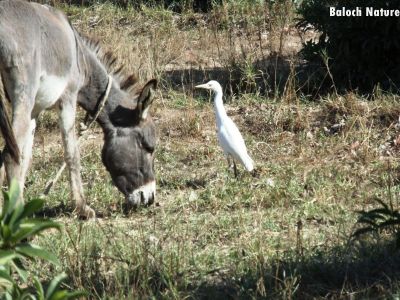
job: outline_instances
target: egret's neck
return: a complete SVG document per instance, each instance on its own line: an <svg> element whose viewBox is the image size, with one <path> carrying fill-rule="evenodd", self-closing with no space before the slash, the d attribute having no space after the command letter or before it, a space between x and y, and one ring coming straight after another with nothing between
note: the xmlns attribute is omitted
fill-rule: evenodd
<svg viewBox="0 0 400 300"><path fill-rule="evenodd" d="M223 119L227 117L226 111L223 105L222 95L222 91L218 91L215 93L214 100L214 106L216 117L217 123L218 125L221 124Z"/></svg>

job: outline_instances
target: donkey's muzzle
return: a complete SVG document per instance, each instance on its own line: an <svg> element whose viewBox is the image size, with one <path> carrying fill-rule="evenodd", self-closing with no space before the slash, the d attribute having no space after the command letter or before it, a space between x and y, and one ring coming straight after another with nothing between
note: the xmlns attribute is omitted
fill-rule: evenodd
<svg viewBox="0 0 400 300"><path fill-rule="evenodd" d="M127 201L132 205L136 207L142 205L150 205L154 203L156 192L156 185L155 181L151 181L135 190L130 194L126 196Z"/></svg>

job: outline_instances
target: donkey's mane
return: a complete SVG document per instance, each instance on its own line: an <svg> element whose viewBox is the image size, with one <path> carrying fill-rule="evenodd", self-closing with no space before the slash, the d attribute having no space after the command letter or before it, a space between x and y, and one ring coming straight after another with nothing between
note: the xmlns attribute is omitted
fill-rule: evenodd
<svg viewBox="0 0 400 300"><path fill-rule="evenodd" d="M138 77L134 74L128 75L123 65L118 64L117 59L114 54L110 51L104 51L100 44L99 40L89 36L79 33L79 35L86 46L95 53L97 57L104 66L110 75L119 82L121 89L131 94L136 94L138 91L137 85L138 81Z"/></svg>

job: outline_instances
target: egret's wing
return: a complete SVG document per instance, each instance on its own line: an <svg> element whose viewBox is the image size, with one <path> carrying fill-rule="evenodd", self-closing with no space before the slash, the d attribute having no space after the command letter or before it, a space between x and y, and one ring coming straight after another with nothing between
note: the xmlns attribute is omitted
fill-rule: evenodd
<svg viewBox="0 0 400 300"><path fill-rule="evenodd" d="M248 155L246 146L242 136L238 128L230 118L226 118L221 125L218 132L218 136L220 144L226 154L230 154L234 158L239 161L249 170L253 170L253 163L252 159Z"/></svg>
<svg viewBox="0 0 400 300"><path fill-rule="evenodd" d="M224 150L230 154L238 153L247 152L246 146L242 136L238 128L230 118L226 118L220 128L219 127L218 135L221 145Z"/></svg>

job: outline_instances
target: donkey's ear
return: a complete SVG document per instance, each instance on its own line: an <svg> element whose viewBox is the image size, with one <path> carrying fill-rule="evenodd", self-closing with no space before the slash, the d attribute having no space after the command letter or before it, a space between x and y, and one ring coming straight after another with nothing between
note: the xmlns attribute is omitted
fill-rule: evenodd
<svg viewBox="0 0 400 300"><path fill-rule="evenodd" d="M139 115L142 120L146 119L148 114L148 111L153 101L153 92L156 88L158 83L156 79L151 79L153 80L148 81L144 87L141 92L138 100L137 107Z"/></svg>

